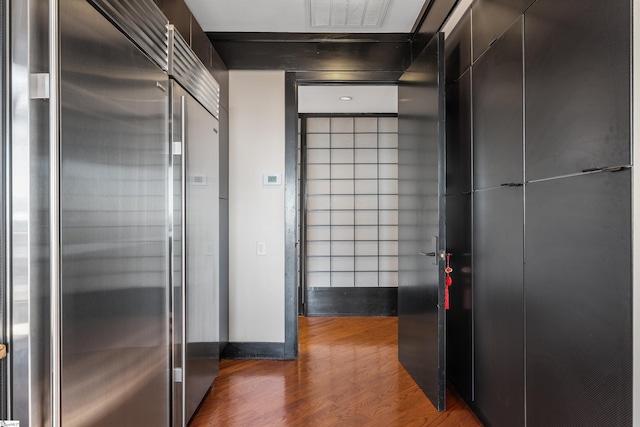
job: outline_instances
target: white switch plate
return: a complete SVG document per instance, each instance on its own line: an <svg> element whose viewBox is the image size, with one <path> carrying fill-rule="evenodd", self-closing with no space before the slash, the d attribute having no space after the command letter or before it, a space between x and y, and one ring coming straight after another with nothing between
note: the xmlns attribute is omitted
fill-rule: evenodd
<svg viewBox="0 0 640 427"><path fill-rule="evenodd" d="M262 256L266 255L266 243L264 242L256 242L256 253L258 256Z"/></svg>

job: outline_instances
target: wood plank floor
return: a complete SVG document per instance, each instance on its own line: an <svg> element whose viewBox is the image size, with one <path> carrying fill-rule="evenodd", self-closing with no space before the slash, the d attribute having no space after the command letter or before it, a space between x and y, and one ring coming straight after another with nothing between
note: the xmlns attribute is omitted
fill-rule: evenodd
<svg viewBox="0 0 640 427"><path fill-rule="evenodd" d="M241 427L268 426L464 426L482 426L464 403L450 391L447 396L448 412L438 413L397 360L397 317L344 317L338 318L300 317L299 322L299 358L294 361L254 361L222 360L220 373L213 388L194 417L190 427L216 426Z"/></svg>

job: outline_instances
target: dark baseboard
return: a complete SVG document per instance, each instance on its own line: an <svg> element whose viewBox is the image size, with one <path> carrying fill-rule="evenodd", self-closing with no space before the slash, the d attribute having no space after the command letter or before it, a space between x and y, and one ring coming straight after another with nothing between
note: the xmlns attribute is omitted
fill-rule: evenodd
<svg viewBox="0 0 640 427"><path fill-rule="evenodd" d="M396 316L398 303L398 289L394 287L365 287L361 288L311 288L307 289L306 301L306 312L307 316Z"/></svg>
<svg viewBox="0 0 640 427"><path fill-rule="evenodd" d="M254 342L229 342L221 354L221 359L254 360L288 360L285 356L285 352L284 343Z"/></svg>

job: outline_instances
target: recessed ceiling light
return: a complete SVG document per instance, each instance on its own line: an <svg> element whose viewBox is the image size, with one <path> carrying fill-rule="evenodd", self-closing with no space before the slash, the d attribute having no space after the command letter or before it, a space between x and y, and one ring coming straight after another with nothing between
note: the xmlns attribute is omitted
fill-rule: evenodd
<svg viewBox="0 0 640 427"><path fill-rule="evenodd" d="M343 101L349 101L353 99L351 96L341 96L339 99Z"/></svg>

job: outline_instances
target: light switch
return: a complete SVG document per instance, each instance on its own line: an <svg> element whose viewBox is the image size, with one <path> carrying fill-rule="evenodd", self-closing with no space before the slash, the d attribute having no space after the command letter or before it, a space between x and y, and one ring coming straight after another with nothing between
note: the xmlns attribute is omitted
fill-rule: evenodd
<svg viewBox="0 0 640 427"><path fill-rule="evenodd" d="M262 256L266 255L266 243L264 242L257 242L256 245L256 253L258 256Z"/></svg>

